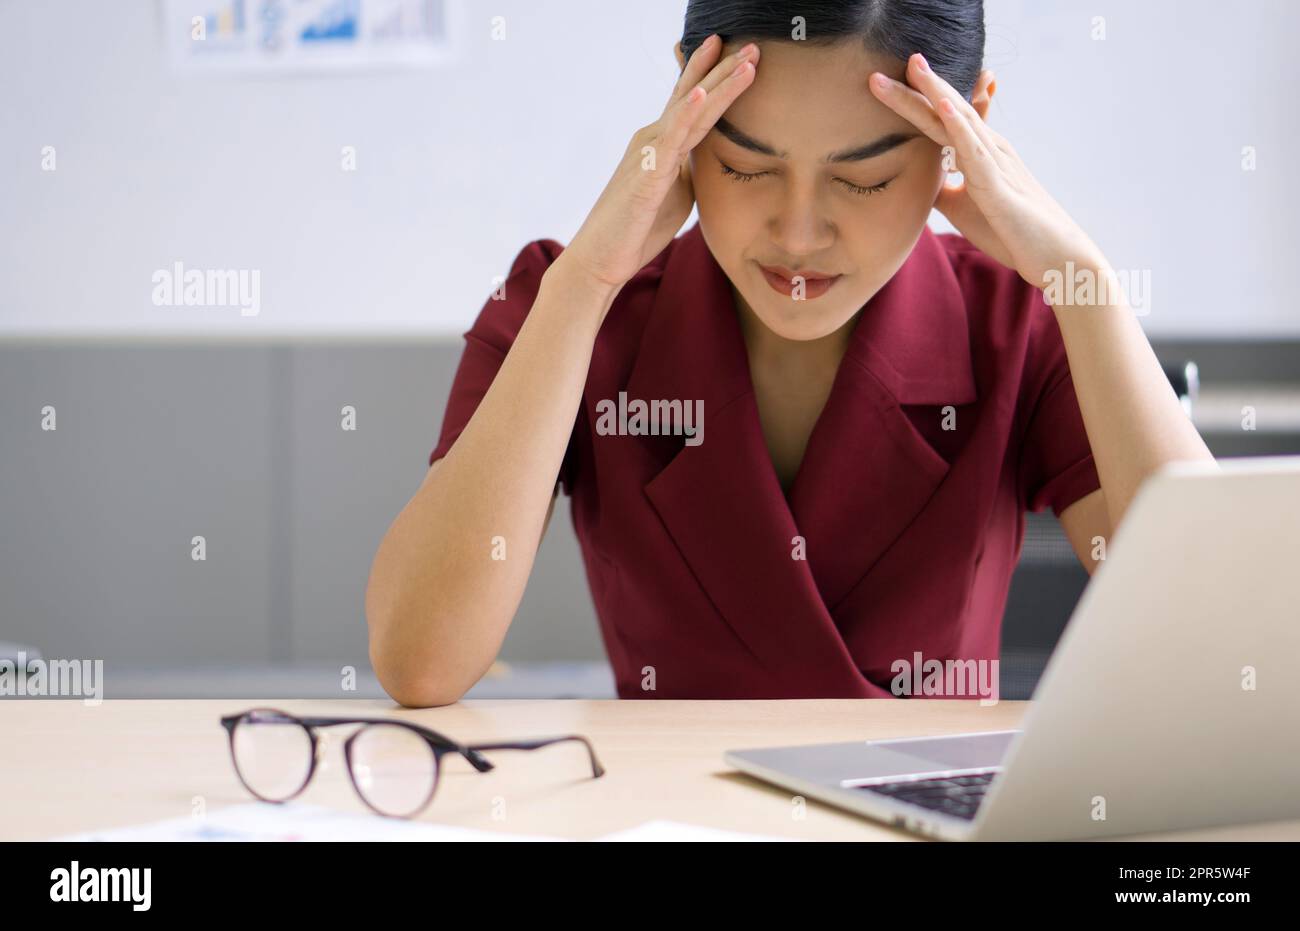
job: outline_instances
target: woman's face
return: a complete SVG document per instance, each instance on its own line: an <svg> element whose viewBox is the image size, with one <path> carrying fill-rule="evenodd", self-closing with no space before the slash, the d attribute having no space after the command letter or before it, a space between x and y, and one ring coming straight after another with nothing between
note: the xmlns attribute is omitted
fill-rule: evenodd
<svg viewBox="0 0 1300 931"><path fill-rule="evenodd" d="M873 70L904 81L904 63L866 52L855 40L824 47L777 40L761 43L756 78L691 153L691 170L702 235L733 286L737 300L776 335L793 340L814 340L842 327L900 268L922 231L944 179L939 147L874 97L867 84ZM765 273L764 266L805 277L804 287ZM817 275L837 276L829 285L815 281ZM728 54L743 43L730 43L721 54Z"/></svg>

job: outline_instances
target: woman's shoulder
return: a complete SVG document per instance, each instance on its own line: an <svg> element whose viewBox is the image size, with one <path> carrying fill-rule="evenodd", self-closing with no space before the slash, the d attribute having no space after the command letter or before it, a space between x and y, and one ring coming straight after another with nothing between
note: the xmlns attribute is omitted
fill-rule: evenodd
<svg viewBox="0 0 1300 931"><path fill-rule="evenodd" d="M543 238L528 242L518 253L512 263L507 281L512 277L522 281L532 281L539 284L542 277L567 248L555 239ZM686 238L684 233L672 240L624 285L615 301L630 289L634 291L647 286L654 286L661 278L668 261L676 246Z"/></svg>
<svg viewBox="0 0 1300 931"><path fill-rule="evenodd" d="M962 289L969 299L988 299L992 297L1015 297L1022 298L1035 289L1022 279L1018 273L985 253L959 233L944 232L935 234Z"/></svg>
<svg viewBox="0 0 1300 931"><path fill-rule="evenodd" d="M935 236L943 249L962 293L972 325L1005 346L1013 334L1021 334L1027 344L1051 335L1046 330L1056 328L1056 320L1040 289L1025 281L1015 269L1008 267L982 251L963 236L956 233L940 233Z"/></svg>
<svg viewBox="0 0 1300 931"><path fill-rule="evenodd" d="M1021 394L1035 395L1044 383L1061 379L1069 370L1058 319L1040 289L1025 281L1015 269L1009 268L985 253L960 234L944 233L935 235L944 249L964 298L970 328L972 353L981 358L981 367L1019 382Z"/></svg>
<svg viewBox="0 0 1300 931"><path fill-rule="evenodd" d="M538 297L545 274L562 255L566 247L554 238L541 238L527 242L515 255L504 278L499 278L466 336L486 343L505 353L511 346ZM673 240L628 281L619 291L606 315L601 334L643 327L669 258L676 244L681 240L680 236Z"/></svg>

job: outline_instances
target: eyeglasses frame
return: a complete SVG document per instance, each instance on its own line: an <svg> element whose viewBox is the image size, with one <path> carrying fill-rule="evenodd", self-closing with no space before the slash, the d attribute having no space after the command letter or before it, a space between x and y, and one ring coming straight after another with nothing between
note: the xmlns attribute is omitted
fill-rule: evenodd
<svg viewBox="0 0 1300 931"><path fill-rule="evenodd" d="M402 819L414 818L425 810L432 801L440 781L442 756L453 753L463 756L477 772L487 773L496 766L481 754L485 751L508 750L534 750L562 742L575 741L582 743L587 750L592 767L592 779L606 774L589 740L581 735L567 735L471 745L462 744L428 727L399 719L366 717L335 717L321 716L301 717L275 708L259 707L220 717L221 726L227 731L232 761L239 781L250 794L261 801L276 804L286 803L301 795L311 783L319 765L322 745L318 732L319 728L353 724L363 724L343 744L347 774L356 794L370 810L384 817ZM395 814L381 810L370 801L357 783L352 764L352 748L354 741L372 725L387 725L403 728L421 737L432 751L434 758L434 777L429 793L417 808L406 814ZM310 764L302 785L284 798L269 798L254 790L245 779L239 765L235 745L235 735L239 725L245 723L260 723L254 717L260 714L275 715L278 723L299 725L307 734L311 744Z"/></svg>

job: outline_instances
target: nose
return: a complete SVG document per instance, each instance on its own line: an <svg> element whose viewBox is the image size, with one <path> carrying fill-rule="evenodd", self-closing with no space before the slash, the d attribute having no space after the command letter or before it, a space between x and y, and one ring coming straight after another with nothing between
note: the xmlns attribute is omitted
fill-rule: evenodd
<svg viewBox="0 0 1300 931"><path fill-rule="evenodd" d="M791 259L817 255L826 252L834 241L836 229L823 203L819 203L819 195L815 187L810 184L791 183L786 189L779 205L778 211L771 219L769 232L774 243Z"/></svg>

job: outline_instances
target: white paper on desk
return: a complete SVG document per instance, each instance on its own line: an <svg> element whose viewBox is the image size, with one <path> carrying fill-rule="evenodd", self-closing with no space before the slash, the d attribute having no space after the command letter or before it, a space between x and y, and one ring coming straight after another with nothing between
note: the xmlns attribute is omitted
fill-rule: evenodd
<svg viewBox="0 0 1300 931"><path fill-rule="evenodd" d="M200 817L185 816L152 823L80 833L52 839L67 841L421 841L542 841L559 839L540 836L508 834L420 822L385 818L380 816L342 812L320 806L292 803L281 805L256 802L222 808Z"/></svg>
<svg viewBox="0 0 1300 931"><path fill-rule="evenodd" d="M789 841L789 838L747 834L665 820L657 820L644 823L635 827L612 833L597 839L603 841L636 842L748 842Z"/></svg>

